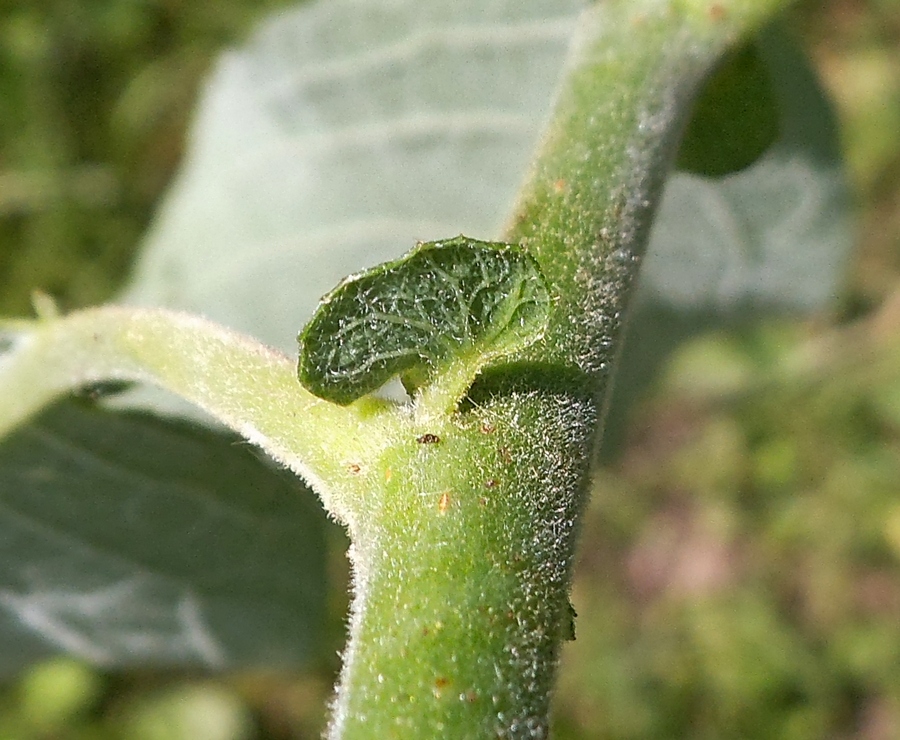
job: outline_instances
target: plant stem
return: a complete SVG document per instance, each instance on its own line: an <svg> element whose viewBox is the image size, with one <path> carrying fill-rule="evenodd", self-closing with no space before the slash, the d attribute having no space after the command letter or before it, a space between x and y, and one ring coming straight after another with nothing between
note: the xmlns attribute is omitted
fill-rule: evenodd
<svg viewBox="0 0 900 740"><path fill-rule="evenodd" d="M590 434L595 421L590 402L575 408L565 393L500 394L472 410L412 429L366 473L373 486L369 507L355 519L362 524L352 533L356 591L351 641L345 660L344 689L338 698L331 737L540 737L546 722L552 666L564 626L571 540L577 504L572 492L582 490L586 469L580 443ZM538 446L534 434L544 434Z"/></svg>
<svg viewBox="0 0 900 740"><path fill-rule="evenodd" d="M766 19L782 3L777 0L688 1L606 0L587 11L559 101L531 178L524 191L505 240L524 244L536 257L558 300L545 340L527 351L521 362L485 372L470 392L471 405L419 428L414 424L361 475L369 491L351 529L355 587L349 643L330 730L332 740L366 738L547 738L548 708L559 646L567 630L568 592L579 518L588 488L590 464L613 365L621 340L624 313L668 165L697 88L726 48Z"/></svg>
<svg viewBox="0 0 900 740"><path fill-rule="evenodd" d="M0 437L60 395L85 385L113 380L146 382L167 389L198 406L308 480L331 514L348 522L353 514L352 499L355 479L347 461L377 455L390 439L391 430L383 425L388 405L371 397L344 408L318 398L301 388L292 360L251 339L197 317L167 310L106 307L77 312L62 318L48 316L32 322L6 322L14 345L0 356ZM331 495L339 489L343 496Z"/></svg>
<svg viewBox="0 0 900 740"><path fill-rule="evenodd" d="M659 196L698 88L727 49L744 39L786 3L782 0L735 0L718 2L641 0L611 0L593 5L580 22L568 74L533 168L507 230L506 241L523 243L537 258L546 278L552 282L561 301L544 344L536 350L542 360L574 365L593 376L597 393L605 394L617 351L627 302L642 259Z"/></svg>

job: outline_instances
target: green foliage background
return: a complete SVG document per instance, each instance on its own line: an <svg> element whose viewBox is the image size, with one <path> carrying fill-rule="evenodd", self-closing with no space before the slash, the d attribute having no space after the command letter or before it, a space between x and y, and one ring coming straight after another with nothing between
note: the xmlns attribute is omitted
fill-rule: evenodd
<svg viewBox="0 0 900 740"><path fill-rule="evenodd" d="M803 3L791 14L839 108L862 220L856 258L834 312L807 322L784 321L700 339L678 353L652 395L636 410L626 451L620 460L601 472L586 526L573 600L578 613L577 640L566 648L555 710L558 738L854 738L876 740L900 737L900 135L900 4L895 0L833 0ZM20 0L0 9L0 313L27 314L31 288L41 287L69 308L106 300L120 282L151 213L177 162L198 84L216 52L281 1L223 0L217 3L54 0L38 3ZM109 676L65 660L39 665L0 695L0 738L315 738L337 663L305 677L235 676L218 679L163 675Z"/></svg>

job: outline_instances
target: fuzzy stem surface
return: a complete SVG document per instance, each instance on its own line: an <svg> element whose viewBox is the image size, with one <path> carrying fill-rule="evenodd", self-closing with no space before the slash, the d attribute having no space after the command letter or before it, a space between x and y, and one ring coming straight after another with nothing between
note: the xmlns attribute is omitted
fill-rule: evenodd
<svg viewBox="0 0 900 740"><path fill-rule="evenodd" d="M370 397L343 408L313 396L297 383L294 361L254 340L198 317L174 311L110 306L80 311L64 317L49 316L33 321L6 322L10 346L0 360L0 437L61 395L86 385L111 381L137 381L159 386L198 406L308 481L331 514L348 523L353 515L354 480L347 461L377 455L391 437L383 423L388 405Z"/></svg>
<svg viewBox="0 0 900 740"><path fill-rule="evenodd" d="M694 96L724 51L763 23L783 3L778 0L695 1L607 0L586 11L552 119L504 239L523 244L537 259L558 300L545 339L511 362L483 371L460 410L409 430L365 472L371 491L352 531L355 586L349 642L329 735L332 740L371 738L545 738L549 734L548 709L559 647L569 628L568 592L580 516L588 490L590 466L622 334L623 320L662 185Z"/></svg>

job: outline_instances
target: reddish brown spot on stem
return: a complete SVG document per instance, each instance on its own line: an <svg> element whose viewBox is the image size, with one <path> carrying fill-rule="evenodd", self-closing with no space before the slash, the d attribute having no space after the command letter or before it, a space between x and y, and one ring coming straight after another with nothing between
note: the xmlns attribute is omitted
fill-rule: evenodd
<svg viewBox="0 0 900 740"><path fill-rule="evenodd" d="M715 3L709 7L709 17L715 22L720 22L725 20L727 16L727 12L724 6L718 3Z"/></svg>
<svg viewBox="0 0 900 740"><path fill-rule="evenodd" d="M445 514L450 506L451 500L449 492L443 492L439 498L438 507L441 514Z"/></svg>
<svg viewBox="0 0 900 740"><path fill-rule="evenodd" d="M351 474L355 475L361 473L361 466L355 463L351 463L346 467Z"/></svg>

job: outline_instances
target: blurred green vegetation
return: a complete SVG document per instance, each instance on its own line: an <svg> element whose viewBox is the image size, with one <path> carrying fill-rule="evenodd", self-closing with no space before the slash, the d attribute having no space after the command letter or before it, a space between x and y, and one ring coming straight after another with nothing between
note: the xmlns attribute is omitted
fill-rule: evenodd
<svg viewBox="0 0 900 740"><path fill-rule="evenodd" d="M242 39L255 20L274 8L289 5L288 0L226 0L210 3L182 0L5 0L0 7L0 314L28 314L30 291L36 287L55 296L65 308L87 305L109 299L129 265L135 245L146 228L154 206L177 166L199 85L219 50Z"/></svg>
<svg viewBox="0 0 900 740"><path fill-rule="evenodd" d="M812 740L816 738L900 738L900 338L900 300L858 323L826 330L793 324L770 324L739 336L708 337L683 348L674 359L654 398L645 404L624 460L602 473L591 506L573 600L580 615L577 643L566 648L558 706L559 738L719 738Z"/></svg>
<svg viewBox="0 0 900 740"><path fill-rule="evenodd" d="M620 461L601 472L587 519L573 598L578 613L577 640L565 648L555 716L557 738L748 738L889 740L900 737L900 3L896 0L808 0L791 13L838 107L861 216L858 251L834 314L813 320L773 322L731 335L706 336L683 349L635 416L630 443ZM177 163L199 84L218 50L242 37L255 19L288 0L152 1L19 0L0 7L0 313L28 313L30 290L41 287L69 307L98 302L112 295ZM66 659L38 665L0 693L0 740L89 738L171 740L318 737L332 677L108 675Z"/></svg>

